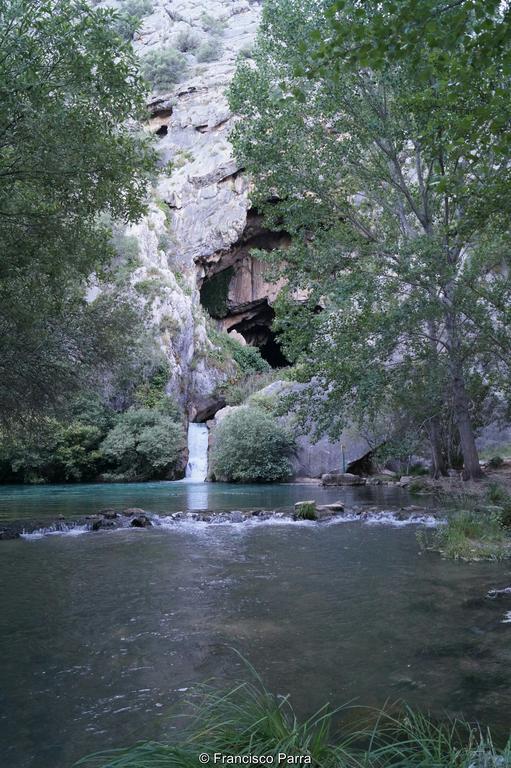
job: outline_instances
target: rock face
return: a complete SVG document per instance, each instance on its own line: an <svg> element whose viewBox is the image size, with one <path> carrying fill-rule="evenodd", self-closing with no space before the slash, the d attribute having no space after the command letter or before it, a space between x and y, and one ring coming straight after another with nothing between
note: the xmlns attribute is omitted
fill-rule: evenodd
<svg viewBox="0 0 511 768"><path fill-rule="evenodd" d="M296 439L296 450L291 459L294 478L321 478L326 476L337 477L343 476L356 478L358 482L353 484L361 484L366 482L357 475L348 474L342 475L343 460L345 467L362 459L371 449L367 441L353 429L346 429L341 435L338 441L332 442L325 436L315 443L306 435L299 435ZM260 400L269 402L277 399L282 395L296 391L301 386L282 380L277 380L258 391L255 396ZM237 410L238 406L227 406L217 411L215 417L208 423L211 435L219 423L225 418ZM280 417L284 423L292 423L292 417Z"/></svg>
<svg viewBox="0 0 511 768"><path fill-rule="evenodd" d="M159 50L163 53L171 47L180 52L187 63L181 81L164 92L153 93L149 102L150 118L146 128L156 136L161 166L165 170L153 187L148 215L125 233L137 240L138 252L135 264L130 265L128 281L138 301L147 306L171 371L168 389L193 419L220 383L233 374L228 360L219 361L218 350L209 330L212 323L201 305L200 286L216 274L231 269L227 288L229 310L240 315L259 305L268 307L269 286L265 282L261 265L250 260L247 250L261 234L261 225L247 220L248 202L248 183L234 159L228 137L233 120L225 96L240 54L247 56L255 38L261 11L260 3L241 0L153 0L152 11L143 18L133 41L133 47L143 63L145 56ZM100 4L123 11L123 3L118 0L105 0Z"/></svg>

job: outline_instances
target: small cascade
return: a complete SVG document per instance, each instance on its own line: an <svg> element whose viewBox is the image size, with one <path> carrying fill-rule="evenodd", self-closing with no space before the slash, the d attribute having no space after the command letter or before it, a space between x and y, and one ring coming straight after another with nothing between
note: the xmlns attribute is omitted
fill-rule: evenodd
<svg viewBox="0 0 511 768"><path fill-rule="evenodd" d="M209 432L207 426L201 423L189 423L188 432L188 444L189 458L186 470L186 478L191 481L204 482L207 476L208 466L208 452Z"/></svg>

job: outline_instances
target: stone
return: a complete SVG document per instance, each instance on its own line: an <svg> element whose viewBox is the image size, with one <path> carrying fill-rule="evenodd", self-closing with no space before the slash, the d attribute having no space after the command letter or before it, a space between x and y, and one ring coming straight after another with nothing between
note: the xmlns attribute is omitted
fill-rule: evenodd
<svg viewBox="0 0 511 768"><path fill-rule="evenodd" d="M106 508L99 511L98 514L103 516L104 518L109 519L115 519L119 516L118 515L117 511L111 508Z"/></svg>
<svg viewBox="0 0 511 768"><path fill-rule="evenodd" d="M147 516L143 514L133 518L130 523L130 527L143 528L152 527L152 522Z"/></svg>
<svg viewBox="0 0 511 768"><path fill-rule="evenodd" d="M108 519L104 517L99 518L93 518L90 527L91 531L95 531L107 529L112 529L118 527L116 523L113 519Z"/></svg>
<svg viewBox="0 0 511 768"><path fill-rule="evenodd" d="M145 516L145 510L144 510L140 508L127 508L122 511L123 515L127 517L136 516L140 515Z"/></svg>
<svg viewBox="0 0 511 768"><path fill-rule="evenodd" d="M328 504L322 505L327 509L331 510L334 512L340 512L344 511L344 503L340 501L336 501L338 502L333 502Z"/></svg>
<svg viewBox="0 0 511 768"><path fill-rule="evenodd" d="M346 486L365 485L366 481L363 477L349 473L327 473L322 475L321 479L323 486Z"/></svg>
<svg viewBox="0 0 511 768"><path fill-rule="evenodd" d="M398 482L398 486L402 487L406 487L407 486L412 482L414 478L411 476L402 476Z"/></svg>

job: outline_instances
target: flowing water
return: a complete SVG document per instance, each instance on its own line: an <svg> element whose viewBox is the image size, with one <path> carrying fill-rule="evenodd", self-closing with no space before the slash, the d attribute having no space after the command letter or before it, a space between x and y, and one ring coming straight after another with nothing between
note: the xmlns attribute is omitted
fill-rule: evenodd
<svg viewBox="0 0 511 768"><path fill-rule="evenodd" d="M69 768L83 753L173 733L172 711L193 683L214 677L224 684L248 675L233 647L253 662L272 691L290 695L302 715L329 701L335 704L352 701L375 707L399 698L438 714L462 714L505 731L511 724L511 624L503 622L509 603L483 597L489 588L511 583L509 567L488 563L462 565L419 553L414 526L395 527L348 522L327 524L268 522L254 525L187 523L168 529L124 530L0 542L1 611L0 620L0 764L13 768ZM0 489L0 515L4 520L23 515L28 519L92 512L104 506L140 506L153 511L288 506L298 499L330 500L341 497L350 504L372 501L386 508L408 501L403 493L384 488L330 489L296 486L228 486L186 483Z"/></svg>
<svg viewBox="0 0 511 768"><path fill-rule="evenodd" d="M189 458L186 470L186 478L192 481L198 482L202 482L206 479L208 470L208 453L209 431L205 424L197 423L189 423L188 432L188 444Z"/></svg>

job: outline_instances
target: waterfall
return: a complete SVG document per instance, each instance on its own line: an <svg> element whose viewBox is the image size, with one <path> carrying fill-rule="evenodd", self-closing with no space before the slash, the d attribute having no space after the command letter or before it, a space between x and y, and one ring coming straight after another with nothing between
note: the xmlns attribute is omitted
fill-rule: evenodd
<svg viewBox="0 0 511 768"><path fill-rule="evenodd" d="M193 481L204 482L207 476L208 464L208 444L209 432L206 424L196 423L189 423L188 430L188 444L189 458L186 470L186 478Z"/></svg>

